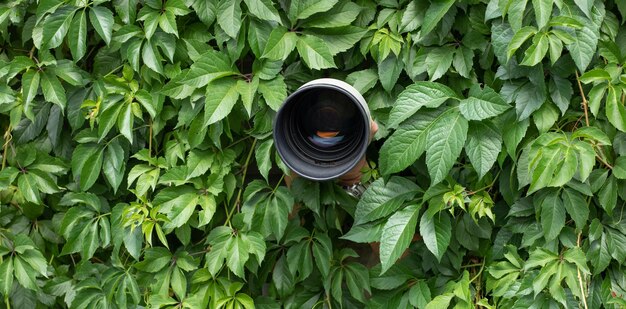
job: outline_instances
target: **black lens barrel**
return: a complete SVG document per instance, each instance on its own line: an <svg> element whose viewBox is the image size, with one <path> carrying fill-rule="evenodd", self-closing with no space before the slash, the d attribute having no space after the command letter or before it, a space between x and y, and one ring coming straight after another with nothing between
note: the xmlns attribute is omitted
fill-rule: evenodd
<svg viewBox="0 0 626 309"><path fill-rule="evenodd" d="M325 78L315 80L307 83L298 89L287 98L278 112L274 124L274 132L275 146L284 163L293 171L301 176L312 180L321 181L337 178L351 170L360 160L364 156L369 141L371 117L366 102L360 93L350 85L340 80Z"/></svg>

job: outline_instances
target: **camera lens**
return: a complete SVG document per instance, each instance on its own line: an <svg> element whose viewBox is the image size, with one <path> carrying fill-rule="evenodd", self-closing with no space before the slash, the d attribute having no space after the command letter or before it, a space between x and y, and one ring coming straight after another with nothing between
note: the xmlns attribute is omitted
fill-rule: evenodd
<svg viewBox="0 0 626 309"><path fill-rule="evenodd" d="M364 154L368 143L369 129L369 112L361 95L349 85L340 81L331 79L321 79L306 84L291 95L285 102L277 114L274 130L275 143L278 151L286 165L295 172L307 178L317 180L324 180L338 177L350 170L360 159Z"/></svg>

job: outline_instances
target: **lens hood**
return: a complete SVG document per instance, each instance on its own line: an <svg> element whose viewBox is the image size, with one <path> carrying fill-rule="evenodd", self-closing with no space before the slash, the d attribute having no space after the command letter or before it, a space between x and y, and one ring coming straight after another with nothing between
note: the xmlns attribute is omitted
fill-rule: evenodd
<svg viewBox="0 0 626 309"><path fill-rule="evenodd" d="M366 102L362 95L353 87L347 83L340 80L329 78L324 78L311 81L303 85L289 96L278 111L275 119L273 131L276 149L284 163L295 173L310 180L321 181L338 178L355 167L365 154L369 141L371 116Z"/></svg>

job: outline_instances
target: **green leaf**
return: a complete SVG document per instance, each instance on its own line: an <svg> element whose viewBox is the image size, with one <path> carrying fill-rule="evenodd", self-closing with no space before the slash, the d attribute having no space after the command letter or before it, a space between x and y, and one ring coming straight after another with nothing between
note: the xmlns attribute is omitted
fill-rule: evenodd
<svg viewBox="0 0 626 309"><path fill-rule="evenodd" d="M613 174L612 176L611 174L600 190L597 197L598 197L600 204L605 211L610 215L613 213L613 209L616 207L617 199L617 181Z"/></svg>
<svg viewBox="0 0 626 309"><path fill-rule="evenodd" d="M392 91L396 84L398 80L403 69L403 62L398 60L395 54L391 53L388 57L378 64L378 76L382 86L388 92Z"/></svg>
<svg viewBox="0 0 626 309"><path fill-rule="evenodd" d="M40 73L36 70L29 70L23 74L22 79L22 95L24 102L24 113L29 119L34 120L33 107L31 103L37 94L40 82Z"/></svg>
<svg viewBox="0 0 626 309"><path fill-rule="evenodd" d="M541 223L545 239L550 241L558 237L565 224L566 214L566 210L563 201L554 190L547 196L543 200L541 204Z"/></svg>
<svg viewBox="0 0 626 309"><path fill-rule="evenodd" d="M37 204L41 204L42 202L40 196L39 187L36 180L34 176L28 173L21 175L18 179L18 188L24 198L28 201Z"/></svg>
<svg viewBox="0 0 626 309"><path fill-rule="evenodd" d="M409 246L415 232L418 216L422 205L411 205L393 214L387 221L383 229L380 240L381 242L380 247L381 273L386 272L395 262Z"/></svg>
<svg viewBox="0 0 626 309"><path fill-rule="evenodd" d="M421 31L421 37L425 36L433 30L456 1L452 0L433 0L428 8L424 16L424 20L422 24Z"/></svg>
<svg viewBox="0 0 626 309"><path fill-rule="evenodd" d="M232 38L237 38L242 22L241 20L242 16L241 5L240 7L241 0L221 0L217 8L217 22L222 29L226 34Z"/></svg>
<svg viewBox="0 0 626 309"><path fill-rule="evenodd" d="M626 179L626 157L622 156L621 156L616 159L614 164L613 166L612 173L617 179L621 179L622 180Z"/></svg>
<svg viewBox="0 0 626 309"><path fill-rule="evenodd" d="M277 111L282 105L284 101L287 97L287 89L282 75L278 75L277 77L271 80L267 81L261 80L259 83L258 90L264 98L266 103L272 110Z"/></svg>
<svg viewBox="0 0 626 309"><path fill-rule="evenodd" d="M431 180L431 185L441 182L448 174L454 163L460 154L467 137L468 123L455 108L450 108L439 116L433 123L427 137L426 162Z"/></svg>
<svg viewBox="0 0 626 309"><path fill-rule="evenodd" d="M466 152L480 179L489 171L497 159L502 147L502 138L499 132L495 126L489 123L478 123L470 122L465 148Z"/></svg>
<svg viewBox="0 0 626 309"><path fill-rule="evenodd" d="M333 58L327 45L323 40L315 36L305 34L298 38L296 45L298 52L309 68L317 70L336 67Z"/></svg>
<svg viewBox="0 0 626 309"><path fill-rule="evenodd" d="M163 13L159 15L158 20L159 27L165 32L167 33L174 34L177 38L178 36L178 30L176 22L176 17L173 12L167 10L163 12Z"/></svg>
<svg viewBox="0 0 626 309"><path fill-rule="evenodd" d="M86 42L87 28L86 19L87 21L87 16L84 9L75 15L72 21L67 34L68 42L73 60L78 61L85 55L87 46Z"/></svg>
<svg viewBox="0 0 626 309"><path fill-rule="evenodd" d="M278 12L274 6L271 0L244 0L248 8L248 11L253 15L263 20L272 21L279 23L282 23Z"/></svg>
<svg viewBox="0 0 626 309"><path fill-rule="evenodd" d="M591 70L586 72L580 76L580 81L586 84L597 82L611 81L611 77L607 71L603 69L597 68Z"/></svg>
<svg viewBox="0 0 626 309"><path fill-rule="evenodd" d="M501 97L501 96L488 86L481 90L479 86L475 85L470 89L469 98L460 101L459 110L464 117L469 120L482 120L499 115L509 109L511 106L506 103Z"/></svg>
<svg viewBox="0 0 626 309"><path fill-rule="evenodd" d="M55 48L60 46L70 27L70 24L76 10L73 6L67 5L60 7L46 18L41 26L43 28L42 35L41 48Z"/></svg>
<svg viewBox="0 0 626 309"><path fill-rule="evenodd" d="M414 182L402 177L393 176L386 182L381 178L372 183L363 194L356 207L355 216L355 224L360 224L382 218L396 211L406 201L414 197L417 192L418 186Z"/></svg>
<svg viewBox="0 0 626 309"><path fill-rule="evenodd" d="M362 9L360 6L352 2L344 1L327 12L311 16L302 22L302 27L309 28L331 28L347 26L351 25L360 13Z"/></svg>
<svg viewBox="0 0 626 309"><path fill-rule="evenodd" d="M535 14L535 18L537 25L539 29L543 28L548 22L552 14L553 0L532 0L532 2Z"/></svg>
<svg viewBox="0 0 626 309"><path fill-rule="evenodd" d="M593 4L593 0L574 0L574 1L576 4L587 17L591 18Z"/></svg>
<svg viewBox="0 0 626 309"><path fill-rule="evenodd" d="M446 212L432 213L431 213L430 209L421 216L419 231L429 251L440 261L448 247L451 237L451 223L449 215Z"/></svg>
<svg viewBox="0 0 626 309"><path fill-rule="evenodd" d="M511 58L515 53L522 45L525 42L532 36L537 33L537 29L532 26L527 26L517 31L511 40L508 44L507 49L507 60Z"/></svg>
<svg viewBox="0 0 626 309"><path fill-rule="evenodd" d="M42 76L41 81L41 86L44 97L47 101L54 103L60 106L64 111L67 100L65 94L65 90L60 82L56 76L49 72L45 71Z"/></svg>
<svg viewBox="0 0 626 309"><path fill-rule="evenodd" d="M427 68L428 75L430 76L429 80L432 81L436 80L444 76L444 75L449 69L452 63L455 51L452 47L448 46L441 46L433 49L429 51L426 57L425 64Z"/></svg>
<svg viewBox="0 0 626 309"><path fill-rule="evenodd" d="M606 115L609 122L615 126L619 130L626 133L626 110L620 100L619 91L614 86L610 85L608 89L606 100Z"/></svg>
<svg viewBox="0 0 626 309"><path fill-rule="evenodd" d="M583 196L578 192L574 190L569 188L565 188L562 193L563 203L567 212L574 221L576 225L577 230L580 231L586 226L589 215L589 207Z"/></svg>
<svg viewBox="0 0 626 309"><path fill-rule="evenodd" d="M288 14L290 20L293 24L297 20L304 19L314 14L329 11L339 0L294 0L290 2Z"/></svg>
<svg viewBox="0 0 626 309"><path fill-rule="evenodd" d="M261 175L265 180L269 182L268 174L272 166L271 161L271 152L274 141L273 139L268 139L256 145L257 146L255 152L255 159L257 163L258 168Z"/></svg>
<svg viewBox="0 0 626 309"><path fill-rule="evenodd" d="M154 204L158 206L160 211L166 214L169 220L164 226L164 228L178 228L187 223L192 214L193 214L198 203L198 194L191 188L183 186L185 187L177 187L161 190L154 200Z"/></svg>
<svg viewBox="0 0 626 309"><path fill-rule="evenodd" d="M95 6L90 8L89 14L89 18L92 25L101 38L104 40L107 45L110 43L112 34L113 26L114 21L112 12L109 9L102 6Z"/></svg>
<svg viewBox="0 0 626 309"><path fill-rule="evenodd" d="M287 57L294 49L296 47L296 43L300 41L295 33L287 30L287 28L280 26L278 26L271 32L264 49L263 53L262 58L266 58L272 60L277 60L284 61Z"/></svg>
<svg viewBox="0 0 626 309"><path fill-rule="evenodd" d="M431 108L435 108L441 105L449 98L457 98L456 93L451 89L445 85L433 82L416 82L405 89L398 97L389 114L389 118L387 122L389 127L394 128L417 112L423 107Z"/></svg>
<svg viewBox="0 0 626 309"><path fill-rule="evenodd" d="M473 51L469 48L464 46L460 46L455 52L453 60L453 65L459 74L460 75L466 78L471 78L470 73L474 65L473 60L474 55Z"/></svg>
<svg viewBox="0 0 626 309"><path fill-rule="evenodd" d="M533 43L525 52L525 56L523 61L519 64L529 66L534 66L541 62L545 56L548 50L549 46L549 37L545 34L537 34L533 39Z"/></svg>
<svg viewBox="0 0 626 309"><path fill-rule="evenodd" d="M236 74L232 67L230 62L226 54L211 50L201 55L191 67L187 74L177 83L187 85L197 88L203 87L217 79L231 75ZM164 87L164 92L169 95L175 95L168 92L168 86ZM174 86L174 83L169 83L173 86Z"/></svg>
<svg viewBox="0 0 626 309"><path fill-rule="evenodd" d="M229 79L222 79L215 81L208 85L206 90L205 107L204 119L205 125L210 125L224 118L228 115L239 98L239 93L237 90L237 84L235 80Z"/></svg>
<svg viewBox="0 0 626 309"><path fill-rule="evenodd" d="M36 282L35 273L30 265L23 261L18 257L13 259L14 275L18 282L24 287L31 290L37 290L37 286Z"/></svg>
<svg viewBox="0 0 626 309"><path fill-rule="evenodd" d="M143 44L142 53L142 59L145 65L149 68L158 73L163 74L163 68L161 63L162 59L160 55L157 51L154 42L148 41Z"/></svg>
<svg viewBox="0 0 626 309"><path fill-rule="evenodd" d="M255 76L255 77L248 81L244 80L237 80L237 90L241 96L244 107L249 116L252 116L252 107L259 83L259 78Z"/></svg>
<svg viewBox="0 0 626 309"><path fill-rule="evenodd" d="M508 20L510 24L512 29L516 32L520 30L521 28L528 0L520 0L518 1L513 1L509 2L508 9Z"/></svg>
<svg viewBox="0 0 626 309"><path fill-rule="evenodd" d="M195 177L201 176L206 173L214 162L214 154L209 151L203 151L194 149L189 152L186 164L187 168L187 173L186 178L187 180L191 179Z"/></svg>
<svg viewBox="0 0 626 309"><path fill-rule="evenodd" d="M566 45L576 65L581 72L585 71L594 56L596 52L597 43L598 39L593 31L588 27L583 27L582 29L575 31L574 37L574 41L570 44Z"/></svg>
<svg viewBox="0 0 626 309"><path fill-rule="evenodd" d="M73 152L71 163L73 176L79 183L82 190L85 191L92 187L99 176L103 160L104 149L95 144L79 144Z"/></svg>
<svg viewBox="0 0 626 309"><path fill-rule="evenodd" d="M13 258L7 256L0 265L0 291L5 297L10 294L13 287L14 274L13 265Z"/></svg>
<svg viewBox="0 0 626 309"><path fill-rule="evenodd" d="M393 173L402 171L415 162L424 152L426 148L426 140L429 131L434 121L440 113L440 111L424 111L415 114L405 121L385 142L381 148L379 160L380 170L383 175L388 175Z"/></svg>

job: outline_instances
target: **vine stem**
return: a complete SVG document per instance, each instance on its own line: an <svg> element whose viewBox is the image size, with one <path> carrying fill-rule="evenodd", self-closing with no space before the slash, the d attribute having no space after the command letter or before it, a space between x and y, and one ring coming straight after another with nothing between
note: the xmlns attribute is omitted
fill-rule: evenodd
<svg viewBox="0 0 626 309"><path fill-rule="evenodd" d="M3 146L3 151L2 166L2 170L4 169L6 165L6 161L8 149L8 147L12 139L12 135L11 134L12 128L10 124L9 125L6 130L4 136L5 142Z"/></svg>
<svg viewBox="0 0 626 309"><path fill-rule="evenodd" d="M577 272L579 283L581 290L581 296L583 303L585 309L588 309L588 306L586 298L585 293L583 282L581 274L580 269L581 268L577 267ZM580 247L581 237L581 232L578 233L577 242L577 247L581 248Z"/></svg>
<svg viewBox="0 0 626 309"><path fill-rule="evenodd" d="M578 86L582 100L582 103L584 111L586 126L589 126L588 109L588 102L586 99L582 86L579 75L577 70L576 69L575 74Z"/></svg>
<svg viewBox="0 0 626 309"><path fill-rule="evenodd" d="M242 178L242 182L235 201L231 209L228 213L225 221L230 227L230 220L234 212L238 207L244 187L247 173L247 168L248 170L250 160L254 151L257 141L257 139L254 139L249 152L248 153L246 160L243 167Z"/></svg>

